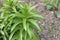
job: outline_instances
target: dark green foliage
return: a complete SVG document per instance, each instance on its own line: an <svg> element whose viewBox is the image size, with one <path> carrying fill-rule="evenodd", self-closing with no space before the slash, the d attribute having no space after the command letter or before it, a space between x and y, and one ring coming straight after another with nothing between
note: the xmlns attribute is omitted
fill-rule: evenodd
<svg viewBox="0 0 60 40"><path fill-rule="evenodd" d="M44 0L44 1L46 5L46 9L51 10L58 10L58 7L60 0Z"/></svg>

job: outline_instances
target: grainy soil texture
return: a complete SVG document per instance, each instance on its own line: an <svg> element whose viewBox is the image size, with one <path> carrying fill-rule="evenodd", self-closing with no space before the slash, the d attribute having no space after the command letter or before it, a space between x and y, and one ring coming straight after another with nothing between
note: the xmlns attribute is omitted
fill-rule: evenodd
<svg viewBox="0 0 60 40"><path fill-rule="evenodd" d="M45 4L41 1L43 0L26 0L27 3L32 3L33 5L38 4L38 7L36 7L36 12L37 10L38 14L42 15L44 20L43 22L38 22L43 28L43 32L41 36L40 34L41 40L60 40L60 19L58 17L57 19L56 11L52 10L54 11L50 11L45 9ZM58 8L60 11L60 6Z"/></svg>

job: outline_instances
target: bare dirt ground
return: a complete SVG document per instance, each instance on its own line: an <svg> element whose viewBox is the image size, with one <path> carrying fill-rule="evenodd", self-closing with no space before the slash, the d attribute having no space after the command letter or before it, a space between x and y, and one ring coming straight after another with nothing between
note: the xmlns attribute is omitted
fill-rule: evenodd
<svg viewBox="0 0 60 40"><path fill-rule="evenodd" d="M45 9L45 4L41 1L43 0L26 0L27 3L31 2L33 5L38 4L39 4L37 8L36 7L36 11L39 12L37 13L43 16L44 20L43 22L38 22L43 28L43 34L41 36L40 34L41 40L60 40L60 19L56 17L56 11L50 11Z"/></svg>

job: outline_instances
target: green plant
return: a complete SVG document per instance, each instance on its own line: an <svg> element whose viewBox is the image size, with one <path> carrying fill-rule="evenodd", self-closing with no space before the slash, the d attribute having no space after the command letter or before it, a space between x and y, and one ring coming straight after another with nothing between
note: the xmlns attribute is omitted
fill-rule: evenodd
<svg viewBox="0 0 60 40"><path fill-rule="evenodd" d="M57 18L60 18L60 11L57 11Z"/></svg>
<svg viewBox="0 0 60 40"><path fill-rule="evenodd" d="M46 5L46 9L51 10L57 10L58 9L58 5L60 1L60 0L44 0L44 1Z"/></svg>
<svg viewBox="0 0 60 40"><path fill-rule="evenodd" d="M34 33L34 29L36 29L41 33L42 32L42 28L40 27L39 26L36 22L36 20L42 21L40 20L42 20L42 16L37 14L35 11L32 10L37 6L32 6L29 4L18 4L18 0L4 0L5 3L4 3L2 8L0 10L1 14L0 19L0 32L1 36L0 34L0 40L3 40L1 39L6 40L33 40L31 39L35 40L39 40L39 38L35 32Z"/></svg>

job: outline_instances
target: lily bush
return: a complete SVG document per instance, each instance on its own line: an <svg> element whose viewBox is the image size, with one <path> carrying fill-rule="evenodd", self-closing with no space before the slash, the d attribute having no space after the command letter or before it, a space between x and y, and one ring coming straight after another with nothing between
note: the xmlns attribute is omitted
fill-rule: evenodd
<svg viewBox="0 0 60 40"><path fill-rule="evenodd" d="M36 29L41 33L42 33L42 29L36 22L36 20L41 21L42 20L42 16L37 14L33 9L38 5L33 6L29 4L20 4L19 5L18 0L4 0L4 2L3 6L0 10L1 14L0 12L0 40L33 40L31 39L36 40L40 40L40 38L39 38L34 30L35 29Z"/></svg>

